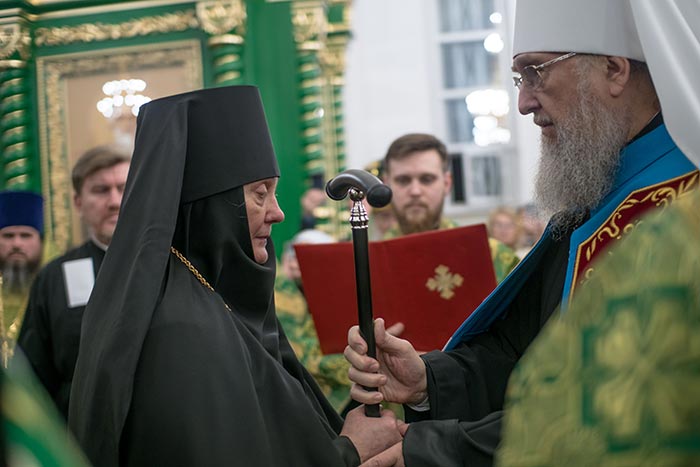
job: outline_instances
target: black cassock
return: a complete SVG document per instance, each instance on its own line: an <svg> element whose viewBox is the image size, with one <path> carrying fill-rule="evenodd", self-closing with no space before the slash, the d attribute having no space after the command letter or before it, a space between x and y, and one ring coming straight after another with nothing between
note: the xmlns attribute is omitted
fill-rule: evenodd
<svg viewBox="0 0 700 467"><path fill-rule="evenodd" d="M26 312L18 340L18 344L40 380L64 417L67 418L72 378L78 354L82 318L85 306L69 307L68 302L63 264L69 261L85 258L92 258L93 270L97 273L105 255L104 251L90 240L82 245L71 250L47 264L37 275L31 289Z"/></svg>
<svg viewBox="0 0 700 467"><path fill-rule="evenodd" d="M236 314L227 310L221 298L204 287L177 258L171 256L163 299L155 311L144 343L135 377L131 407L122 438L123 463L132 466L197 466L237 465L244 466L346 466L341 456L346 440L336 436L343 422L319 391L314 381L298 361L283 335L280 341L280 359L274 358Z"/></svg>

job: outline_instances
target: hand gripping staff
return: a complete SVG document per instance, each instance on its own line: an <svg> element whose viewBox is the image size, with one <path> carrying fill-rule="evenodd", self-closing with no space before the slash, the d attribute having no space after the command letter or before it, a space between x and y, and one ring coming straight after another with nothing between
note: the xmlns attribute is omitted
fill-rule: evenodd
<svg viewBox="0 0 700 467"><path fill-rule="evenodd" d="M350 221L352 233L359 325L361 333L368 346L368 356L376 358L375 338L373 328L373 319L368 244L368 215L362 201L365 197L370 205L377 208L385 206L391 201L392 193L390 188L382 183L377 177L363 170L349 169L339 174L328 182L326 186L326 194L335 201L343 200L348 194L353 202L351 210ZM365 415L371 417L380 417L380 408L378 403L365 406ZM377 388L365 388L369 390L377 390Z"/></svg>

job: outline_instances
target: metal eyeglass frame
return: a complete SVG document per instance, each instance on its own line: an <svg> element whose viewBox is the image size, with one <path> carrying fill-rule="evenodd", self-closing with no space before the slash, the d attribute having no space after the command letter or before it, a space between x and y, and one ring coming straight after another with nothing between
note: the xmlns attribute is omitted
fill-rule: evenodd
<svg viewBox="0 0 700 467"><path fill-rule="evenodd" d="M544 78L541 73L543 69L558 62L565 60L576 55L576 52L570 52L538 65L529 65L523 68L522 71L513 77L514 86L519 90L524 85L531 89L537 90L542 88Z"/></svg>

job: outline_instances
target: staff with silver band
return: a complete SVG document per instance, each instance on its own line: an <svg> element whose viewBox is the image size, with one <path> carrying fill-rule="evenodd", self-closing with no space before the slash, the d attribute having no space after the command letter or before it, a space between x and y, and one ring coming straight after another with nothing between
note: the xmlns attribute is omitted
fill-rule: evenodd
<svg viewBox="0 0 700 467"><path fill-rule="evenodd" d="M375 176L363 170L350 169L340 173L326 184L326 193L332 199L337 201L345 199L348 194L353 202L351 210L350 221L352 232L359 326L362 335L368 346L368 356L376 358L375 341L373 327L373 316L370 277L368 238L368 214L362 201L365 197L369 205L377 208L386 206L391 200L392 194L391 189L385 185ZM365 414L370 417L380 417L380 404L372 404L365 407ZM377 388L365 388L375 390Z"/></svg>

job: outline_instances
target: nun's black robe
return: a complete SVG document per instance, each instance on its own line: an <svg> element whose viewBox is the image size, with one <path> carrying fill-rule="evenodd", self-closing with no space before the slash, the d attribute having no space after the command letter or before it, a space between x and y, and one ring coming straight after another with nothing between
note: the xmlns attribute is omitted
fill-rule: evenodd
<svg viewBox="0 0 700 467"><path fill-rule="evenodd" d="M335 438L343 423L322 395L309 375L296 359L285 338L280 339L281 362L271 356L235 313L227 310L219 296L205 288L179 260L171 255L163 298L154 312L136 371L130 410L121 439L122 465L135 466L346 466L332 440L337 439L342 446L344 438Z"/></svg>
<svg viewBox="0 0 700 467"><path fill-rule="evenodd" d="M325 467L358 465L359 456L348 438L338 436L342 423L296 358L277 321L274 306L275 255L270 241L266 264L255 263L248 227L243 185L280 176L257 89L241 86L204 90L152 101L140 109L134 153L118 224L85 313L71 397L69 425L95 467L216 466L272 467L276 466ZM170 251L172 245L191 262L191 269ZM211 291L194 273L194 268L212 287Z"/></svg>

